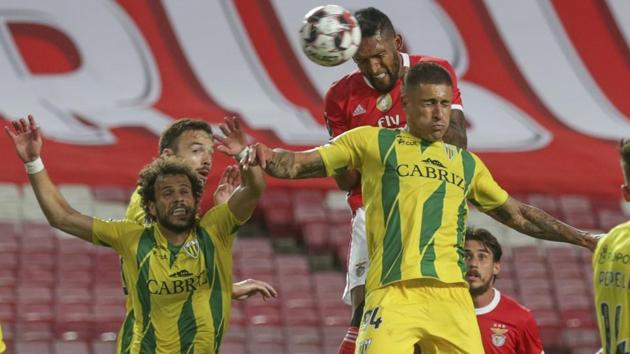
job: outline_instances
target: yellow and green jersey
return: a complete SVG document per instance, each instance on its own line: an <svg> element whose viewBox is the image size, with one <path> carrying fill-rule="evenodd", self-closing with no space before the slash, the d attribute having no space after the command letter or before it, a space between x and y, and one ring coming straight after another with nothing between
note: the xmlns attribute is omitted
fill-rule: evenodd
<svg viewBox="0 0 630 354"><path fill-rule="evenodd" d="M236 219L225 203L208 211L196 224L184 243L179 247L169 244L156 225L145 225L126 220L122 221L106 221L95 219L93 226L93 243L111 247L119 253L123 260L123 269L133 312L129 313L121 331L120 346L123 353L137 354L142 353L218 353L222 336L229 324L232 276L232 263L231 250L236 230L242 222Z"/></svg>
<svg viewBox="0 0 630 354"><path fill-rule="evenodd" d="M599 241L593 257L595 300L596 309L603 354L626 353L630 351L630 221L614 228Z"/></svg>
<svg viewBox="0 0 630 354"><path fill-rule="evenodd" d="M2 329L0 326L0 353L4 353L6 350L6 346L4 342Z"/></svg>
<svg viewBox="0 0 630 354"><path fill-rule="evenodd" d="M508 194L495 182L487 168L477 156L467 151L439 141L431 143L423 141L405 131L365 126L357 128L340 135L328 144L318 148L324 162L328 176L338 174L348 169L356 169L361 172L362 191L366 215L366 228L370 266L366 282L367 291L395 282L419 278L433 278L448 283L465 283L464 238L468 210L467 199L484 212L502 205L508 198Z"/></svg>

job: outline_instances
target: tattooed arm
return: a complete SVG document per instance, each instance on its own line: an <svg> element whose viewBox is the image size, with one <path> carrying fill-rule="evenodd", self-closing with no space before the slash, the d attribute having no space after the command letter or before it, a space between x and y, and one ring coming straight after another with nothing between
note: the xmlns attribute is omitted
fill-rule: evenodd
<svg viewBox="0 0 630 354"><path fill-rule="evenodd" d="M591 250L595 249L597 242L597 237L587 232L575 228L556 219L542 210L523 203L510 197L503 205L487 212L487 214L502 223L520 232L536 238L552 241L569 243L585 247Z"/></svg>
<svg viewBox="0 0 630 354"><path fill-rule="evenodd" d="M248 155L246 163L250 166L260 165L269 175L279 178L288 179L297 179L321 177L326 177L326 170L323 161L319 152L314 149L298 152L278 148L272 149L258 142L251 147L251 153Z"/></svg>

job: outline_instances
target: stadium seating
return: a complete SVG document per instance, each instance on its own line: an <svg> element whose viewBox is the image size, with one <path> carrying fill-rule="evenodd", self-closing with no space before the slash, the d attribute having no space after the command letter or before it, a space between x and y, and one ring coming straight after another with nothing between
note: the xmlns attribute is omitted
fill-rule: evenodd
<svg viewBox="0 0 630 354"><path fill-rule="evenodd" d="M351 229L349 213L339 192L272 190L264 193L256 222L265 225L253 238L238 238L234 248L234 280L254 278L270 282L279 292L279 299L264 301L259 298L233 302L231 326L225 337L221 353L232 354L296 353L313 354L334 353L344 334L350 317L350 308L340 300L345 281L344 273ZM36 206L30 188L5 183L0 186L0 317L10 354L67 354L109 354L115 351L115 338L124 314L125 297L121 289L118 256L110 249L94 246L50 228ZM547 352L592 353L598 343L593 304L591 253L585 250L536 240L511 230L472 208L469 221L472 226L487 228L498 237L504 249L501 274L496 285L503 293L513 297L530 308L538 322ZM526 201L562 218L578 220L587 212L596 217L579 221L580 226L604 230L627 216L615 203L594 201L574 196L553 197L540 195L525 196ZM88 188L71 184L61 189L84 208L102 217L122 217L131 188L110 186ZM273 243L282 236L294 239L304 252L281 255L274 250ZM309 260L319 255L329 255L336 259L334 271L314 271Z"/></svg>

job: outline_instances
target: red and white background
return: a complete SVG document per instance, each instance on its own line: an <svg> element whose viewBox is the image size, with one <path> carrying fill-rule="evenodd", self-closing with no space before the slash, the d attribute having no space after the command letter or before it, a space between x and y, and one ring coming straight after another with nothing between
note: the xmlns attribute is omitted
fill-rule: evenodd
<svg viewBox="0 0 630 354"><path fill-rule="evenodd" d="M322 3L312 0L155 1L7 0L0 3L0 115L4 122L33 112L45 131L44 161L56 182L132 186L141 167L156 155L157 134L176 117L199 117L217 125L225 115L238 114L251 138L269 145L302 149L327 142L322 116L322 97L330 83L355 67L351 62L329 69L312 64L300 51L297 33L304 13ZM351 10L372 5L388 14L403 37L407 51L444 57L452 63L459 76L469 128L470 149L480 154L504 188L514 193L584 194L595 197L617 198L621 178L616 148L619 138L630 135L630 3L624 0L544 1L337 1ZM7 137L0 138L2 161L0 181L23 183L27 179ZM272 186L334 187L330 180L289 181L269 180ZM229 160L217 154L213 178Z"/></svg>

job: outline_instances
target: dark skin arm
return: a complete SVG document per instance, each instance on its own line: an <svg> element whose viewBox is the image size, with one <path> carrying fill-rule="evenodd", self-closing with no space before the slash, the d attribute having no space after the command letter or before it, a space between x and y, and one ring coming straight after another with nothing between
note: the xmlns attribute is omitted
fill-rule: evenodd
<svg viewBox="0 0 630 354"><path fill-rule="evenodd" d="M360 183L360 173L356 170L349 170L341 174L333 176L334 179L339 189L347 192L351 190Z"/></svg>
<svg viewBox="0 0 630 354"><path fill-rule="evenodd" d="M487 212L487 214L496 220L520 232L536 238L551 241L568 243L584 247L593 251L597 244L598 238L588 232L577 229L554 218L542 210L523 203L510 197L503 205Z"/></svg>
<svg viewBox="0 0 630 354"><path fill-rule="evenodd" d="M444 142L467 150L467 136L465 119L464 114L461 110L457 109L452 109L451 112L449 127L445 134L443 138Z"/></svg>

